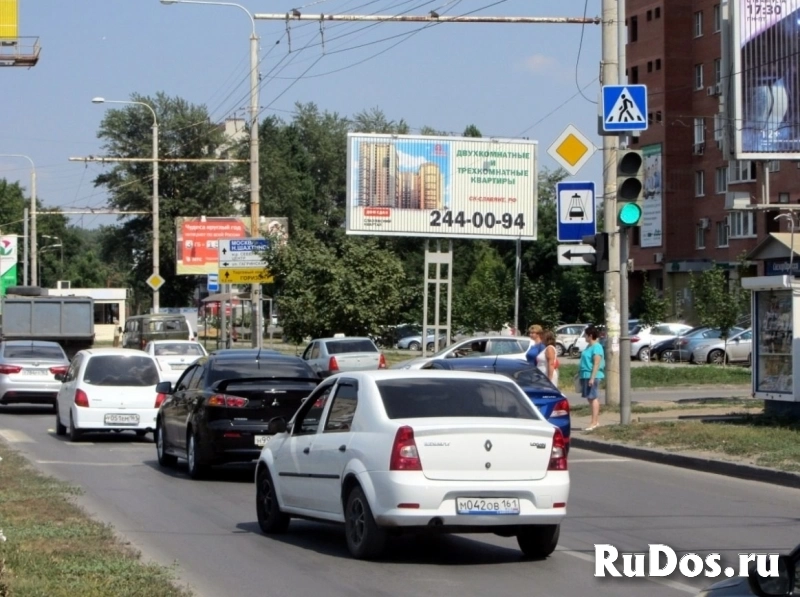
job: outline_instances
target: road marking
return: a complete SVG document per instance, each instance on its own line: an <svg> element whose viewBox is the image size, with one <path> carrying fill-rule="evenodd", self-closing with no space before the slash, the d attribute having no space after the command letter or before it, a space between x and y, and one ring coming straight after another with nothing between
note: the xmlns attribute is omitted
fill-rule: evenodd
<svg viewBox="0 0 800 597"><path fill-rule="evenodd" d="M692 594L697 594L700 590L691 586L680 582L667 579L652 577L645 577L645 579L656 584L664 586L679 591ZM582 552L576 551L566 548L557 548L557 552L565 554L588 562L595 563L594 557Z"/></svg>
<svg viewBox="0 0 800 597"><path fill-rule="evenodd" d="M65 461L51 460L37 460L36 464L61 465L70 465L93 466L144 466L144 463L113 463L91 462Z"/></svg>
<svg viewBox="0 0 800 597"><path fill-rule="evenodd" d="M23 432L21 431L10 429L0 429L0 438L1 438L10 443L32 443L35 441L33 439Z"/></svg>
<svg viewBox="0 0 800 597"><path fill-rule="evenodd" d="M568 458L568 463L583 463L606 462L630 462L632 459L622 458L586 458L582 459L578 458Z"/></svg>

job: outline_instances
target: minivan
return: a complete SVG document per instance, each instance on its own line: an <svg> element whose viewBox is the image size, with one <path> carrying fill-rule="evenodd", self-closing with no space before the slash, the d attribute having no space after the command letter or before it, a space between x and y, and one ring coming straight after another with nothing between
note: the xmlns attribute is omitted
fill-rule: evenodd
<svg viewBox="0 0 800 597"><path fill-rule="evenodd" d="M156 340L191 340L193 335L188 322L184 315L168 314L149 314L130 317L126 321L122 339L122 348L143 349L148 342Z"/></svg>

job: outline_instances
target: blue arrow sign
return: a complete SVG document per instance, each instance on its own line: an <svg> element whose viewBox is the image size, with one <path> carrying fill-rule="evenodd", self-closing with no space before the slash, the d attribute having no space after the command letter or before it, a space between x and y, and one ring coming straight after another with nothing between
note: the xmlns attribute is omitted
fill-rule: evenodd
<svg viewBox="0 0 800 597"><path fill-rule="evenodd" d="M219 292L220 288L219 283L219 279L218 274L214 273L215 274L207 274L207 291L210 293L214 293Z"/></svg>
<svg viewBox="0 0 800 597"><path fill-rule="evenodd" d="M610 132L642 131L648 129L648 122L647 89L646 85L608 85L602 87L602 99L603 131Z"/></svg>
<svg viewBox="0 0 800 597"><path fill-rule="evenodd" d="M556 187L557 201L557 241L562 242L581 242L583 236L596 234L596 199L594 182L559 182Z"/></svg>

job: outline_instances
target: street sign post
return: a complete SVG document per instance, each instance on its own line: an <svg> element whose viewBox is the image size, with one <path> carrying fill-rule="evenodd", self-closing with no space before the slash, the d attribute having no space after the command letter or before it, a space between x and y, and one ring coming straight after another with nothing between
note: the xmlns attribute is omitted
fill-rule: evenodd
<svg viewBox="0 0 800 597"><path fill-rule="evenodd" d="M220 288L219 283L219 277L217 273L207 274L207 291L210 293L215 293L219 292Z"/></svg>
<svg viewBox="0 0 800 597"><path fill-rule="evenodd" d="M565 266L585 266L590 265L583 257L583 255L589 255L595 252L593 247L585 245L566 244L557 246L558 265Z"/></svg>
<svg viewBox="0 0 800 597"><path fill-rule="evenodd" d="M239 239L220 239L219 244L219 281L225 284L234 284L239 283L256 284L272 282L273 278L267 269L264 254L269 246L269 241L262 238L241 238Z"/></svg>
<svg viewBox="0 0 800 597"><path fill-rule="evenodd" d="M557 201L557 241L562 242L580 242L584 236L596 233L596 198L594 182L559 182L556 187Z"/></svg>
<svg viewBox="0 0 800 597"><path fill-rule="evenodd" d="M617 134L632 131L642 131L648 129L647 109L647 85L607 85L602 87L602 108L603 132Z"/></svg>

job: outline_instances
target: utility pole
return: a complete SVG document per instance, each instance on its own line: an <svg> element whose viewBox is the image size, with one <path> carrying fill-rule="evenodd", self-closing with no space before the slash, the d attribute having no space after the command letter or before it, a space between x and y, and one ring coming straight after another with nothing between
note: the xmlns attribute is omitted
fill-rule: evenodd
<svg viewBox="0 0 800 597"><path fill-rule="evenodd" d="M620 251L620 237L617 219L616 183L618 136L603 136L603 167L604 189L603 195L604 215L604 232L609 233L609 269L604 278L604 302L607 336L605 359L606 359L606 405L618 405L620 398L620 318L619 301L621 256ZM618 43L618 0L602 0L602 40L601 85L617 85L619 80L618 61L619 48Z"/></svg>

